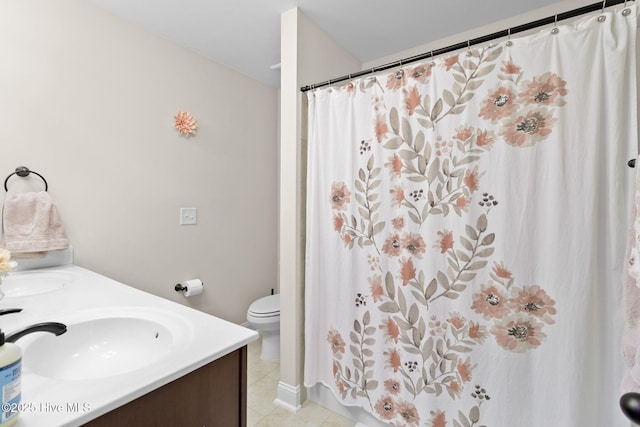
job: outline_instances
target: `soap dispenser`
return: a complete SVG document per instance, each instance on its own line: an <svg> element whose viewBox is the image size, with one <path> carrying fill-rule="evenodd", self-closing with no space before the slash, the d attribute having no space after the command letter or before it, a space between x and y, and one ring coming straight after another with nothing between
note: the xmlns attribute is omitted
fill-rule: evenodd
<svg viewBox="0 0 640 427"><path fill-rule="evenodd" d="M7 427L11 426L17 421L21 399L21 371L22 353L20 347L13 343L5 342L5 335L0 329L0 393L2 397L0 423L0 427Z"/></svg>

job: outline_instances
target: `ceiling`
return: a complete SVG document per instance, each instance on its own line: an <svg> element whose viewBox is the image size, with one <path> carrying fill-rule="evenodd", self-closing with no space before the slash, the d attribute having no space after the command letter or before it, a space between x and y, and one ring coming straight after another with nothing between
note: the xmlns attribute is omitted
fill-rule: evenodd
<svg viewBox="0 0 640 427"><path fill-rule="evenodd" d="M502 0L395 0L154 0L88 0L112 13L244 74L275 87L280 87L280 73L273 66L280 63L280 14L297 6L300 10L363 64L386 56L559 2L559 0L530 0L524 1Z"/></svg>

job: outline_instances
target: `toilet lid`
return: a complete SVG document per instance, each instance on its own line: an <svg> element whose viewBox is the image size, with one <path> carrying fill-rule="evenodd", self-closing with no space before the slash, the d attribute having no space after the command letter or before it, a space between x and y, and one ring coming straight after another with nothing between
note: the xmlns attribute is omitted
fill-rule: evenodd
<svg viewBox="0 0 640 427"><path fill-rule="evenodd" d="M275 294L261 298L253 302L249 308L249 312L253 315L261 317L272 316L279 315L280 309L279 298L279 294Z"/></svg>

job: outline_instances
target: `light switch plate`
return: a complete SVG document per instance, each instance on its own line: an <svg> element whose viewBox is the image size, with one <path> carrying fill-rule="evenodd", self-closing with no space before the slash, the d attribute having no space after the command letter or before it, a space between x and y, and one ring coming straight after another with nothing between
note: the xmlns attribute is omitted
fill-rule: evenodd
<svg viewBox="0 0 640 427"><path fill-rule="evenodd" d="M197 209L195 208L183 207L185 208L180 208L180 225L195 225L197 222Z"/></svg>

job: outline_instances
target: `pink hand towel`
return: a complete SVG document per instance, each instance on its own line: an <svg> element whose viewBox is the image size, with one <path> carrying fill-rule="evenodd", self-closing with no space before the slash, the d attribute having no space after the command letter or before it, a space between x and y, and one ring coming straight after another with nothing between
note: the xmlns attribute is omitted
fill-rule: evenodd
<svg viewBox="0 0 640 427"><path fill-rule="evenodd" d="M69 244L59 213L49 194L45 191L40 192L18 193L10 193L6 196L3 209L2 226L4 247L13 253L30 253L66 249Z"/></svg>

